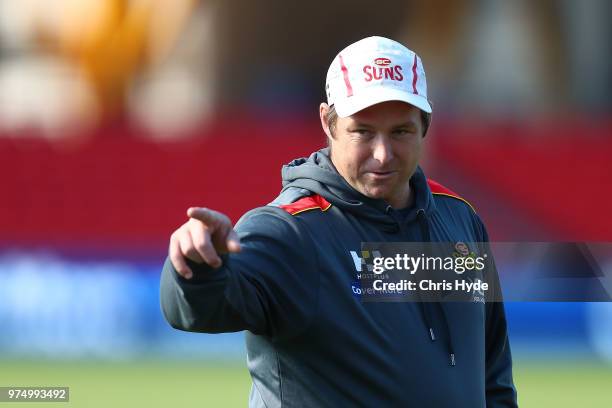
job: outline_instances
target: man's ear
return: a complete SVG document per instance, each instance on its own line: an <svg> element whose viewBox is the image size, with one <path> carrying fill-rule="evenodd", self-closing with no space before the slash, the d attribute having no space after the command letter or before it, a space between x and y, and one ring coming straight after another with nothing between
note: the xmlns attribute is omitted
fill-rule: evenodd
<svg viewBox="0 0 612 408"><path fill-rule="evenodd" d="M433 101L429 100L428 101L429 103L432 108L432 113L423 113L422 118L423 116L423 126L424 124L423 138L425 137L427 133L431 126L433 110Z"/></svg>
<svg viewBox="0 0 612 408"><path fill-rule="evenodd" d="M330 109L330 106L326 103L322 102L324 103L321 103L319 109L320 119L323 130L327 136L328 138L332 138L332 133L329 126L328 119L328 113Z"/></svg>

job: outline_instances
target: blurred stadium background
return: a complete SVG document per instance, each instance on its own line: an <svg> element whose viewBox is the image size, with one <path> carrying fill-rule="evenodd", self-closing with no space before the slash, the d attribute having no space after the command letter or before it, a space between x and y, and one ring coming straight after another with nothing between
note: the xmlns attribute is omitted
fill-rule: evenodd
<svg viewBox="0 0 612 408"><path fill-rule="evenodd" d="M237 0L0 0L0 362L0 386L70 385L72 407L139 406L246 406L250 386L241 334L197 335L173 331L162 320L158 299L158 280L170 233L184 221L187 206L202 205L226 211L235 221L248 209L271 201L280 188L280 165L324 145L317 117L327 67L337 51L363 36L377 34L399 39L423 56L435 112L424 165L428 174L470 200L488 224L493 241L612 241L612 56L610 52L612 2L559 0L349 1L288 3L277 0L253 1ZM507 309L521 407L612 407L612 303L528 303L508 302Z"/></svg>

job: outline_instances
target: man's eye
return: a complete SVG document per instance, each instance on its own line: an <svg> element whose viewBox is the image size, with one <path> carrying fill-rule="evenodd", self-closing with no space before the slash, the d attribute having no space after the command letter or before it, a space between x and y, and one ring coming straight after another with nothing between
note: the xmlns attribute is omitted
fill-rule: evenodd
<svg viewBox="0 0 612 408"><path fill-rule="evenodd" d="M399 135L411 134L415 132L414 131L410 129L404 128L400 128L402 129L397 129L393 132L396 134Z"/></svg>
<svg viewBox="0 0 612 408"><path fill-rule="evenodd" d="M415 134L416 134L416 130L409 128L403 128L395 130L394 129L392 137L396 138L401 138L410 137Z"/></svg>
<svg viewBox="0 0 612 408"><path fill-rule="evenodd" d="M358 135L363 136L368 136L372 133L371 132L369 129L365 129L359 128L358 129L354 129L352 132Z"/></svg>

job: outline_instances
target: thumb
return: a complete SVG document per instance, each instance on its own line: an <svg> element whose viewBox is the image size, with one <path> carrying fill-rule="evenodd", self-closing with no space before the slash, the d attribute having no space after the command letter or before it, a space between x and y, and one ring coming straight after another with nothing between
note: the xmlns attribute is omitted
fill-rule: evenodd
<svg viewBox="0 0 612 408"><path fill-rule="evenodd" d="M240 252L241 250L240 240L236 232L232 229L228 235L227 237L226 244L229 253L230 252Z"/></svg>

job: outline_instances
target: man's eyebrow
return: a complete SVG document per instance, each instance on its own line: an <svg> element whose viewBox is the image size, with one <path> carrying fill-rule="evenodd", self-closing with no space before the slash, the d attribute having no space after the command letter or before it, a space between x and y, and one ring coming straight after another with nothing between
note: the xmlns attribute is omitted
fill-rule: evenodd
<svg viewBox="0 0 612 408"><path fill-rule="evenodd" d="M375 126L374 125L367 122L361 121L355 121L347 126L350 128L375 128ZM407 120L409 121L401 122L399 123L391 126L391 129L395 129L407 127L416 127L417 123L416 122L412 120Z"/></svg>
<svg viewBox="0 0 612 408"><path fill-rule="evenodd" d="M397 128L410 127L417 126L417 124L415 121L409 120L410 121L403 122L392 126L392 128L397 129Z"/></svg>
<svg viewBox="0 0 612 408"><path fill-rule="evenodd" d="M353 123L349 124L349 127L364 127L371 128L375 127L373 125L366 122L358 121L354 121Z"/></svg>

